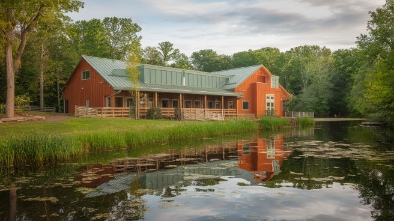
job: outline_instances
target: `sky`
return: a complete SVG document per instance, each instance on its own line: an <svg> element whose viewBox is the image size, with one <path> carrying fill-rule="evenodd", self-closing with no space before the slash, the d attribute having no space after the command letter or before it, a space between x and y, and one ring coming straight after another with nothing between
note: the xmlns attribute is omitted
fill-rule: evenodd
<svg viewBox="0 0 394 221"><path fill-rule="evenodd" d="M130 18L143 29L137 35L142 36L141 43L143 47L150 46L158 46L159 42L169 41L177 48L188 56L195 52L205 49L211 49L220 54L231 55L237 52L260 49L266 47L277 47L283 52L298 46L309 45L325 46L333 51L354 47L358 36L366 31L367 23L370 19L369 11L374 11L385 4L385 0L226 0L92 0L83 0L85 4L83 9L69 15L74 21L83 20L89 20L95 18L102 19L107 17Z"/></svg>

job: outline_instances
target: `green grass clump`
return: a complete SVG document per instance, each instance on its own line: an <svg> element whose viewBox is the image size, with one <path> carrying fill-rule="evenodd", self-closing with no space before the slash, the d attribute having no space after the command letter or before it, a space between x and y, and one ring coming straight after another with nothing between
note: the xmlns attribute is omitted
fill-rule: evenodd
<svg viewBox="0 0 394 221"><path fill-rule="evenodd" d="M42 165L49 162L64 161L72 157L94 152L108 151L138 147L154 144L160 144L206 137L213 137L227 134L244 133L257 130L257 124L250 120L239 120L199 122L152 120L146 120L136 121L124 119L73 119L65 122L51 123L46 122L34 123L12 124L13 127L2 128L0 124L0 133L4 133L7 135L0 138L0 165L12 165L16 166L30 164L35 164ZM24 128L19 126L24 124Z"/></svg>
<svg viewBox="0 0 394 221"><path fill-rule="evenodd" d="M314 119L310 117L304 116L306 117L298 117L295 119L296 123L296 125L302 127L306 127L313 126L314 124Z"/></svg>
<svg viewBox="0 0 394 221"><path fill-rule="evenodd" d="M269 116L265 116L260 119L260 128L263 130L278 130L282 128L287 126L291 126L291 124L289 120L285 118L273 117Z"/></svg>

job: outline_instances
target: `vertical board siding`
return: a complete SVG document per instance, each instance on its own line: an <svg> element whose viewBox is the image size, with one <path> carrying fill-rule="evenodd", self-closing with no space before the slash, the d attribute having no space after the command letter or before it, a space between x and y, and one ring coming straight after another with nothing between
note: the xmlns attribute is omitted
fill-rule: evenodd
<svg viewBox="0 0 394 221"><path fill-rule="evenodd" d="M243 93L244 97L240 98L236 104L241 106L237 106L238 114L254 114L259 117L260 117L266 114L266 94L274 94L275 99L274 104L275 115L279 116L283 116L283 98L287 98L289 96L285 94L285 90L280 88L271 88L271 78L272 74L266 69L262 67L248 78L241 84L235 89L235 92ZM242 110L242 101L249 101L249 110ZM259 82L259 76L265 76L266 82L267 83Z"/></svg>
<svg viewBox="0 0 394 221"><path fill-rule="evenodd" d="M76 68L69 80L65 86L64 92L64 100L68 100L69 112L71 113L75 112L75 105L81 106L85 106L87 100L89 100L89 106L94 107L101 107L105 106L105 97L114 94L115 92L110 86L84 59L83 58ZM82 72L89 69L90 73L90 79L82 80Z"/></svg>

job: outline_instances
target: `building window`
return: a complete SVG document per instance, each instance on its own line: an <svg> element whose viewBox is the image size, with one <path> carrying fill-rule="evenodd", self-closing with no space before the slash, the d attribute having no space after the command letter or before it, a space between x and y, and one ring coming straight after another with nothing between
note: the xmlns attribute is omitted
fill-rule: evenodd
<svg viewBox="0 0 394 221"><path fill-rule="evenodd" d="M134 102L133 98L127 98L126 102L126 106L129 107L134 107Z"/></svg>
<svg viewBox="0 0 394 221"><path fill-rule="evenodd" d="M199 100L195 100L194 103L194 107L197 108L201 108L201 101Z"/></svg>
<svg viewBox="0 0 394 221"><path fill-rule="evenodd" d="M271 88L278 88L279 86L279 77L277 76L271 76Z"/></svg>
<svg viewBox="0 0 394 221"><path fill-rule="evenodd" d="M233 109L234 108L233 105L233 101L228 101L228 109Z"/></svg>
<svg viewBox="0 0 394 221"><path fill-rule="evenodd" d="M219 101L215 101L215 107L216 109L220 109L221 107L221 102Z"/></svg>
<svg viewBox="0 0 394 221"><path fill-rule="evenodd" d="M213 107L213 101L208 101L208 108L212 109Z"/></svg>
<svg viewBox="0 0 394 221"><path fill-rule="evenodd" d="M82 72L82 80L86 80L90 79L90 71L88 70L86 70Z"/></svg>
<svg viewBox="0 0 394 221"><path fill-rule="evenodd" d="M273 115L275 114L274 107L275 98L274 100L274 94L267 94L266 97L266 115Z"/></svg>
<svg viewBox="0 0 394 221"><path fill-rule="evenodd" d="M191 108L192 106L192 102L189 100L185 100L184 104L185 103L184 107L185 105L185 108Z"/></svg>
<svg viewBox="0 0 394 221"><path fill-rule="evenodd" d="M178 108L179 107L178 104L178 100L177 99L173 99L172 102L172 107L174 108Z"/></svg>
<svg viewBox="0 0 394 221"><path fill-rule="evenodd" d="M161 102L161 107L164 108L169 108L169 100L167 99L162 99Z"/></svg>
<svg viewBox="0 0 394 221"><path fill-rule="evenodd" d="M243 101L242 105L242 109L245 110L249 110L249 101Z"/></svg>
<svg viewBox="0 0 394 221"><path fill-rule="evenodd" d="M123 107L123 97L115 97L115 107Z"/></svg>
<svg viewBox="0 0 394 221"><path fill-rule="evenodd" d="M110 97L106 97L106 107L111 107L111 97L109 96Z"/></svg>

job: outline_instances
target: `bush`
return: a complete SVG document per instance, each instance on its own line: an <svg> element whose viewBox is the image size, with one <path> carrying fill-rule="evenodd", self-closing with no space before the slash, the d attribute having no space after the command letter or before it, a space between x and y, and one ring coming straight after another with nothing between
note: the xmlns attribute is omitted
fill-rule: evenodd
<svg viewBox="0 0 394 221"><path fill-rule="evenodd" d="M161 119L162 117L161 109L159 108L152 107L148 110L147 115L147 119Z"/></svg>
<svg viewBox="0 0 394 221"><path fill-rule="evenodd" d="M305 127L312 126L314 125L314 121L313 118L305 116L306 117L298 117L295 119L297 127L298 126Z"/></svg>
<svg viewBox="0 0 394 221"><path fill-rule="evenodd" d="M17 109L24 109L22 108L30 105L30 97L26 94L22 95L19 95L15 97L15 105Z"/></svg>

